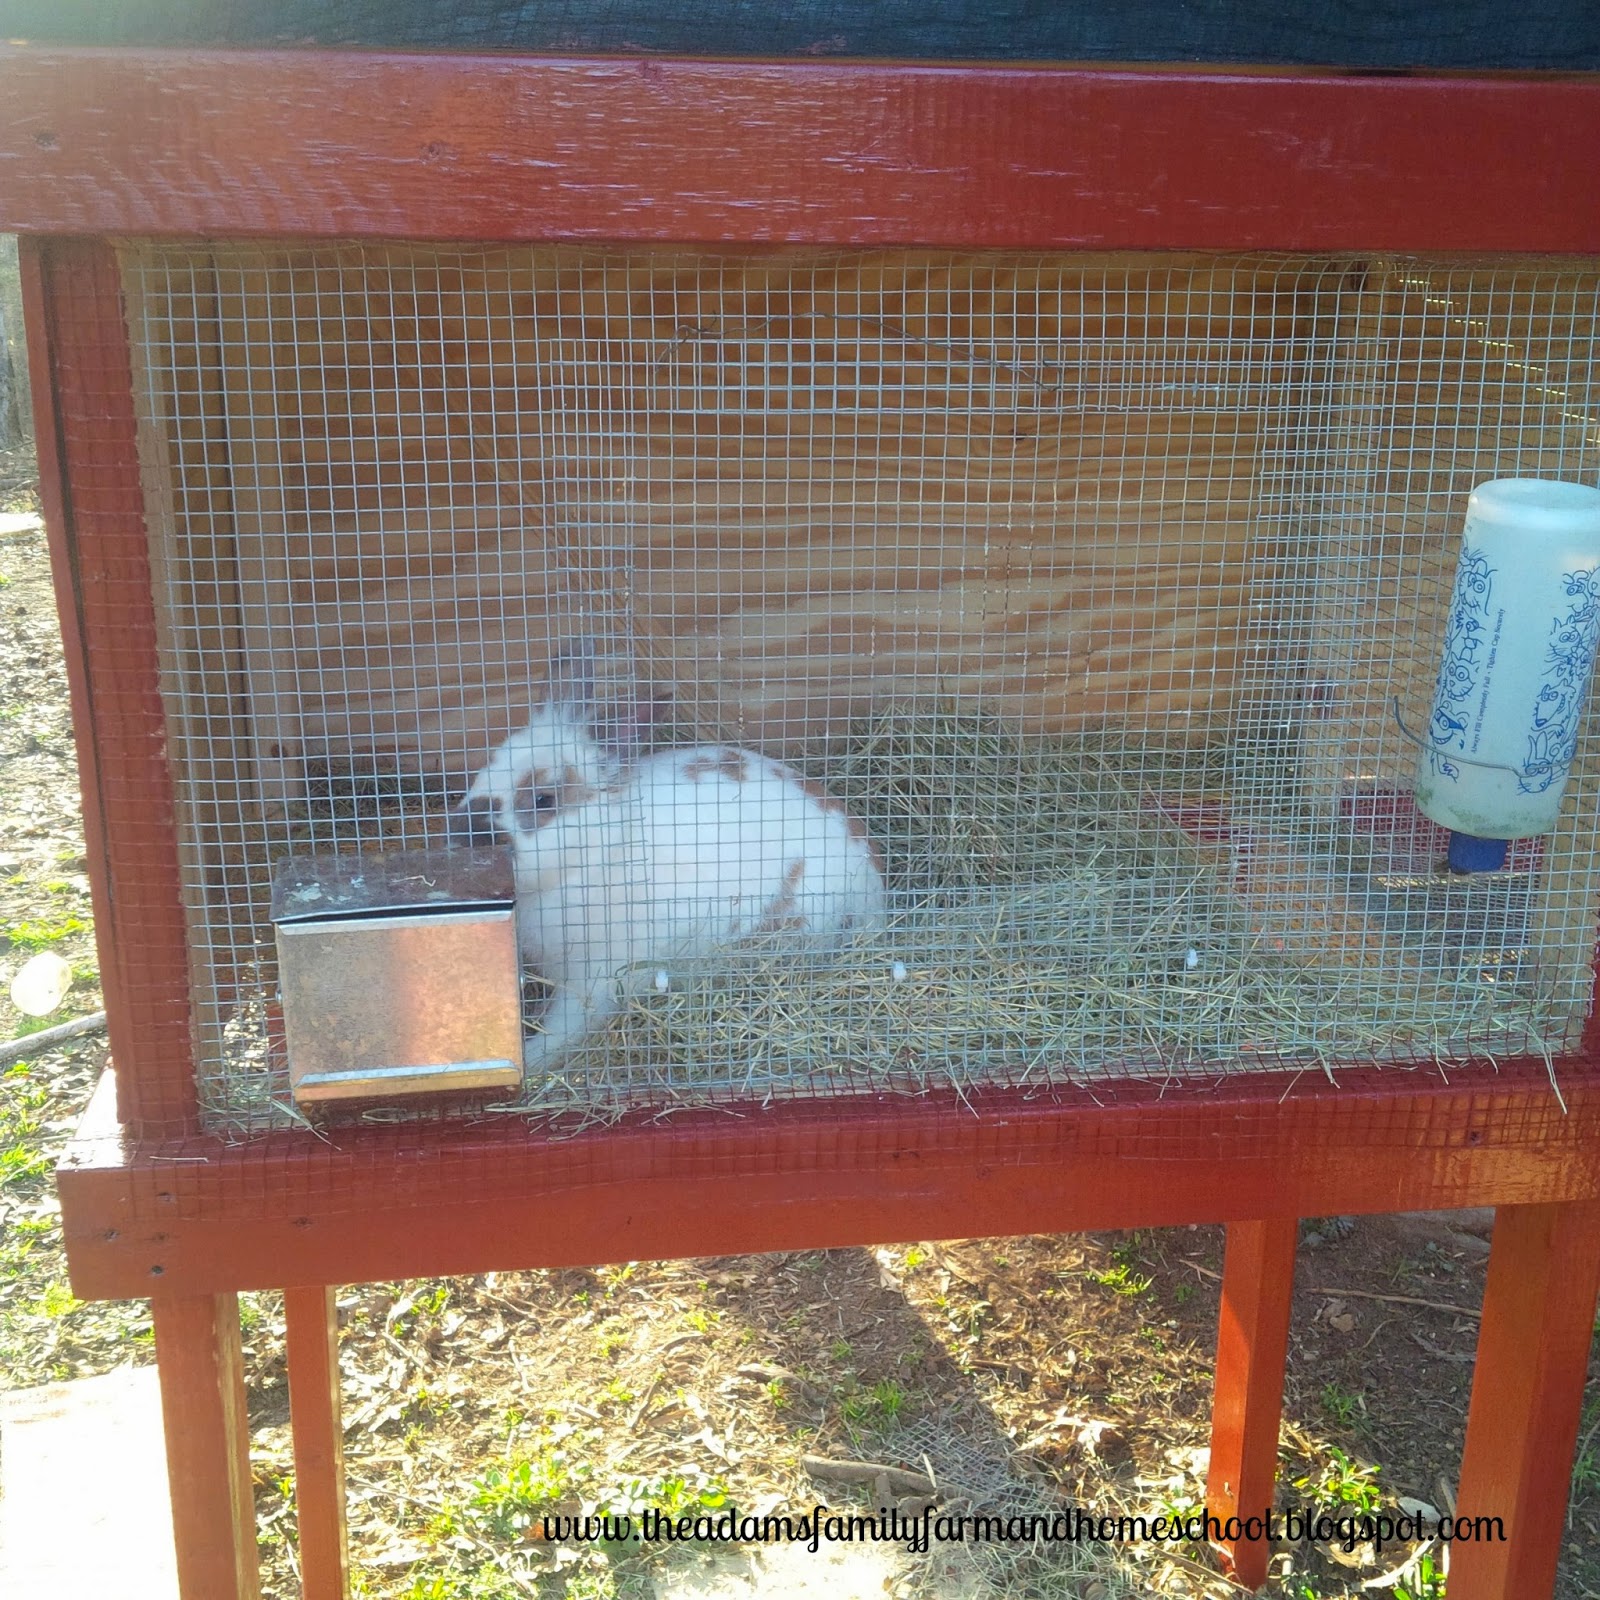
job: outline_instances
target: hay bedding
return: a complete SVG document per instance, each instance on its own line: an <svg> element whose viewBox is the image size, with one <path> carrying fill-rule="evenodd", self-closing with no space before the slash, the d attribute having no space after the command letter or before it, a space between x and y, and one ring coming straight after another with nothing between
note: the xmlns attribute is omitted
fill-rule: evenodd
<svg viewBox="0 0 1600 1600"><path fill-rule="evenodd" d="M995 719L941 702L892 705L806 750L772 750L826 786L868 825L885 861L892 911L881 927L829 952L802 951L782 936L747 943L712 963L671 965L666 993L648 990L516 1103L516 1109L610 1117L625 1108L1000 1084L1041 1086L1121 1075L1201 1076L1266 1067L1305 1070L1373 1060L1420 1064L1548 1049L1561 1024L1539 1002L1525 958L1528 884L1513 873L1480 880L1393 879L1352 830L1293 788L1294 753L1280 742L1187 744L1112 730L1053 737L1025 735ZM418 842L418 815L445 805L436 781L385 771L351 775L320 768L307 774L314 799L289 829L296 848ZM661 736L666 744L724 739L730 732L695 706ZM530 974L528 1024L535 1027L544 987ZM259 1062L271 1046L258 1036L248 1053Z"/></svg>
<svg viewBox="0 0 1600 1600"><path fill-rule="evenodd" d="M891 706L812 752L781 752L851 806L883 851L893 910L883 926L830 953L803 953L781 940L745 945L712 965L672 967L666 993L647 992L549 1079L532 1084L521 1107L603 1114L629 1106L993 1084L1036 1085L1125 1074L1200 1075L1273 1066L1300 1069L1367 1060L1429 1061L1541 1049L1548 1021L1515 962L1526 925L1526 886L1439 880L1393 892L1358 839L1309 807L1284 781L1286 751L1144 742L1116 732L1029 738L993 720L939 704ZM1172 819L1200 810L1231 818L1218 842L1200 842ZM1249 811L1227 812L1227 794L1252 796Z"/></svg>

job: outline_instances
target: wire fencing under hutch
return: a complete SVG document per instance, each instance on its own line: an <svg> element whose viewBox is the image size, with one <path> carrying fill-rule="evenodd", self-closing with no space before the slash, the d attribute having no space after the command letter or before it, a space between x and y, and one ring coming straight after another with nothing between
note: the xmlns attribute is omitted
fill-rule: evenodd
<svg viewBox="0 0 1600 1600"><path fill-rule="evenodd" d="M1411 804L1412 729L1426 724L1467 491L1493 476L1600 480L1595 268L1568 264L1137 255L713 254L561 248L132 246L123 252L187 913L201 1097L212 1126L258 1128L289 1115L269 900L275 863L295 852L439 849L471 779L540 701L552 656L592 640L597 730L625 763L647 750L707 744L778 762L866 830L887 890L882 913L828 942L797 942L775 927L653 966L608 1018L504 1104L605 1115L631 1105L1275 1068L1324 1071L1347 1062L1443 1063L1572 1048L1589 1007L1600 875L1591 823L1600 780L1587 731L1557 832L1515 844L1507 872L1460 878L1437 871L1442 835ZM530 1032L548 1003L535 961L526 984Z"/></svg>

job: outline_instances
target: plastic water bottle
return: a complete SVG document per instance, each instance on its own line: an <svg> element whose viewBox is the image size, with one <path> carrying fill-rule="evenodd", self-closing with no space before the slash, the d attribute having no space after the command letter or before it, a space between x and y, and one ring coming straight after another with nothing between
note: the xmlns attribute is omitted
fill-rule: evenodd
<svg viewBox="0 0 1600 1600"><path fill-rule="evenodd" d="M49 1014L59 1007L71 986L73 979L71 966L58 953L48 951L37 954L24 964L13 980L10 990L12 1002L18 1010L30 1016L41 1017Z"/></svg>
<svg viewBox="0 0 1600 1600"><path fill-rule="evenodd" d="M1443 657L1416 777L1416 803L1426 816L1450 830L1449 865L1459 871L1488 871L1504 866L1509 840L1545 833L1554 827L1575 749L1600 637L1600 489L1562 481L1507 479L1482 483L1469 497L1461 552L1450 606Z"/></svg>

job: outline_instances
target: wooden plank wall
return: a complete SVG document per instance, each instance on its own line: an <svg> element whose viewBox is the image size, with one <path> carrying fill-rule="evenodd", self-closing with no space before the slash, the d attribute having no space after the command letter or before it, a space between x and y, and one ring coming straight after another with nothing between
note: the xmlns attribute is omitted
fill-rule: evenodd
<svg viewBox="0 0 1600 1600"><path fill-rule="evenodd" d="M1359 771L1397 778L1410 758L1390 705L1424 722L1466 493L1488 476L1600 474L1594 341L1600 276L1581 265L1433 266L1180 258L731 257L394 247L134 252L129 306L146 351L153 523L163 550L181 533L173 688L183 687L200 743L253 765L268 805L294 794L303 758L378 752L455 774L521 718L537 689L551 637L583 626L631 639L717 722L756 742L803 745L848 712L922 693L968 696L1028 727L1226 727L1245 696L1281 701L1297 669L1310 681L1305 766L1327 788Z"/></svg>
<svg viewBox="0 0 1600 1600"><path fill-rule="evenodd" d="M269 809L293 797L304 759L376 752L456 777L525 714L553 635L581 628L643 638L654 668L701 692L716 720L752 741L789 748L823 733L847 713L912 694L968 695L1027 726L1063 729L1114 721L1213 730L1227 722L1244 631L1265 392L1294 342L1294 266L1180 258L1020 260L769 255L755 258L353 247L217 253L191 263L208 292L174 292L173 252L145 252L130 263L144 295L162 294L175 349L192 337L223 392L200 399L180 383L164 427L174 459L191 461L202 411L220 411L229 456L232 536L233 630L260 794ZM219 525L188 518L182 532L191 560ZM197 634L180 677L208 671Z"/></svg>

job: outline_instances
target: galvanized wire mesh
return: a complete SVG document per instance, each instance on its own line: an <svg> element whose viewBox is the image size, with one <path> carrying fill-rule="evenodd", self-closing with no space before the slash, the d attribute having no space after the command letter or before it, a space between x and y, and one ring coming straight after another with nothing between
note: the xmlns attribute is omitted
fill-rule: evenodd
<svg viewBox="0 0 1600 1600"><path fill-rule="evenodd" d="M592 710L617 792L590 842L596 889L587 937L629 972L609 1005L532 1072L519 1105L607 1113L621 1106L1152 1073L1467 1059L1572 1048L1589 1007L1597 905L1595 740L1586 734L1558 833L1515 847L1508 872L1466 880L1436 872L1441 840L1408 798L1413 755L1399 722L1425 723L1467 491L1491 476L1600 477L1595 270L1583 265L1171 257L699 256L571 249L148 247L124 252L189 918L202 1097L215 1124L256 1127L288 1114L267 903L272 863L288 851L444 847L449 808L539 702L551 654L593 640L598 678ZM626 774L687 744L736 750L794 773L730 857L782 857L839 802L872 839L887 888L887 909L827 938L795 939L771 901L714 937L646 938L662 902L660 795ZM555 1012L533 951L528 1028L536 1040ZM696 784L678 776L674 803L691 815Z"/></svg>

